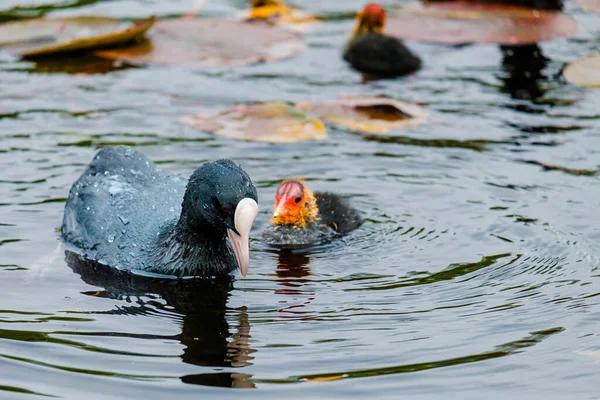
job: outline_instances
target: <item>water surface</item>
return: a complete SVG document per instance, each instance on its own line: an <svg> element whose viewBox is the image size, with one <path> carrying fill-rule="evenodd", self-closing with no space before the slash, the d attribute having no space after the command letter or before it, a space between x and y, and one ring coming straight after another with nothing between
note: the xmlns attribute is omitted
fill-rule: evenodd
<svg viewBox="0 0 600 400"><path fill-rule="evenodd" d="M411 78L365 84L341 60L340 51L352 22L349 14L363 5L360 1L303 1L304 9L333 17L318 30L306 35L309 47L300 57L279 63L209 71L172 67L121 68L98 75L58 73L55 63L0 62L0 309L0 398L163 398L167 397L254 398L411 398L504 399L509 395L530 399L598 398L597 385L600 368L600 183L598 175L600 146L600 92L575 88L561 80L560 71L566 61L596 51L600 15L587 15L566 4L581 25L579 36L540 45L548 60L532 72L506 62L496 45L454 47L408 43L424 59L424 69ZM101 266L83 262L59 247L58 232L67 193L99 146L111 144L134 145L169 172L188 176L201 162L227 156L244 165L259 189L260 213L253 233L250 275L217 285L188 284L183 287L117 276ZM338 129L329 129L329 141L288 145L235 142L196 131L179 123L181 115L257 100L330 100L341 94L383 94L425 105L430 111L430 124L400 132L391 139L366 138ZM267 222L277 182L290 175L305 176L313 189L341 192L363 213L365 224L347 237L304 254L276 253L260 244L258 232ZM152 14L165 17L185 13L194 1L78 1L54 14L109 15L130 18ZM205 15L226 15L246 6L242 0L205 4Z"/></svg>

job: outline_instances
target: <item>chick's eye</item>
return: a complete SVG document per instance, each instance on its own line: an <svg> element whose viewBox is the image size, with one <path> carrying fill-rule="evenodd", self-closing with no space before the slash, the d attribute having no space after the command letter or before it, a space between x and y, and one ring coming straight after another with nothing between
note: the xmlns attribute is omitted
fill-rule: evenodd
<svg viewBox="0 0 600 400"><path fill-rule="evenodd" d="M294 203L298 203L303 199L301 197L296 197L294 201L296 202Z"/></svg>
<svg viewBox="0 0 600 400"><path fill-rule="evenodd" d="M221 206L221 209L223 213L227 214L229 213L229 209L225 206Z"/></svg>

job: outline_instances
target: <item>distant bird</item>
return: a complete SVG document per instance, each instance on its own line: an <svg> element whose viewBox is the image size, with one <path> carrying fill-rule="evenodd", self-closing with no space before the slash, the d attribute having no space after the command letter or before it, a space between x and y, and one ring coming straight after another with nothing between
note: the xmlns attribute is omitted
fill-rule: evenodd
<svg viewBox="0 0 600 400"><path fill-rule="evenodd" d="M343 57L354 69L362 73L366 79L391 78L406 75L418 70L421 66L421 60L406 47L401 40L388 36L383 33L386 21L386 13L383 7L376 3L370 3L358 14L356 26L344 50Z"/></svg>
<svg viewBox="0 0 600 400"><path fill-rule="evenodd" d="M322 243L357 228L362 222L358 212L347 203L340 195L324 192L312 193L303 179L297 178L291 178L283 181L278 188L274 205L274 209L271 220L272 224L263 229L262 238L266 243L277 247L290 248L299 247Z"/></svg>
<svg viewBox="0 0 600 400"><path fill-rule="evenodd" d="M318 17L297 8L289 6L282 1L278 0L250 0L251 8L244 13L249 21L265 21L272 23L281 24L287 28L296 31L302 31L307 29L312 24L319 21Z"/></svg>
<svg viewBox="0 0 600 400"><path fill-rule="evenodd" d="M194 171L189 180L163 172L141 153L131 148L119 146L102 148L72 187L65 207L61 233L65 242L73 244L84 257L121 270L136 270L164 275L214 277L224 276L238 267L243 276L247 275L249 264L249 233L258 211L256 189L247 173L229 159L206 163Z"/></svg>
<svg viewBox="0 0 600 400"><path fill-rule="evenodd" d="M279 19L284 17L289 18L292 13L292 9L284 3L278 0L250 0L252 8L250 10L250 19L268 20Z"/></svg>

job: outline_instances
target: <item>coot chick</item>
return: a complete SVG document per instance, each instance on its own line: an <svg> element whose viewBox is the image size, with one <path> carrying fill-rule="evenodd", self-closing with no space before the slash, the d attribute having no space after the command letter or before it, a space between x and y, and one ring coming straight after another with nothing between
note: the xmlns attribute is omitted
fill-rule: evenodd
<svg viewBox="0 0 600 400"><path fill-rule="evenodd" d="M210 277L226 275L238 266L243 277L247 274L249 263L249 233L258 211L256 189L245 171L228 159L206 163L193 172L189 180L182 177L167 174L158 168L141 153L133 149L121 146L103 148L96 155L86 170L71 188L65 208L61 232L63 239L79 248L83 256L118 269L143 271L165 275Z"/></svg>
<svg viewBox="0 0 600 400"><path fill-rule="evenodd" d="M409 74L421 68L421 60L406 47L401 40L383 34L386 18L385 8L376 3L370 3L358 14L356 27L343 53L343 57L353 68L362 73L367 78L392 78Z"/></svg>
<svg viewBox="0 0 600 400"><path fill-rule="evenodd" d="M348 232L358 227L361 223L361 219L357 211L349 205L341 196L326 192L317 192L313 194L309 189L303 179L291 178L283 181L278 188L274 205L274 211L271 219L272 223L262 233L263 240L269 245L286 248L301 247L324 242Z"/></svg>

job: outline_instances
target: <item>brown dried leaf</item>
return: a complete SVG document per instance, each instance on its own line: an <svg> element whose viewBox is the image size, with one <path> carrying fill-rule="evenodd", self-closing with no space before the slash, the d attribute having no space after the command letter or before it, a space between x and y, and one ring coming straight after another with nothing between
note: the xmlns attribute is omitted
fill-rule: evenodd
<svg viewBox="0 0 600 400"><path fill-rule="evenodd" d="M558 12L532 9L523 7L489 3L476 3L465 1L453 1L425 4L414 4L398 10L389 17L386 29L387 34L400 38L428 42L452 44L477 43L495 43L508 45L515 44L527 44L564 37L574 36L578 30L578 24L572 17Z"/></svg>
<svg viewBox="0 0 600 400"><path fill-rule="evenodd" d="M238 105L216 115L191 115L185 116L181 119L182 123L217 135L240 140L280 143L289 143L301 141L320 140L327 138L326 130L322 122L317 119L310 119L303 113L287 103L278 102L274 103L258 103L246 105Z"/></svg>
<svg viewBox="0 0 600 400"><path fill-rule="evenodd" d="M308 102L298 103L297 107L302 110L309 111L327 122L344 127L357 132L368 134L384 134L391 130L397 130L417 126L427 121L427 113L424 109L417 105L383 97L346 96L334 101L326 102Z"/></svg>
<svg viewBox="0 0 600 400"><path fill-rule="evenodd" d="M134 64L147 63L156 63L204 67L210 67L228 65L240 65L274 61L293 56L302 51L305 45L298 35L286 30L261 24L238 22L219 19L203 19L185 19L158 21L149 35L149 41L130 47L104 50L95 53L102 57L123 60Z"/></svg>

